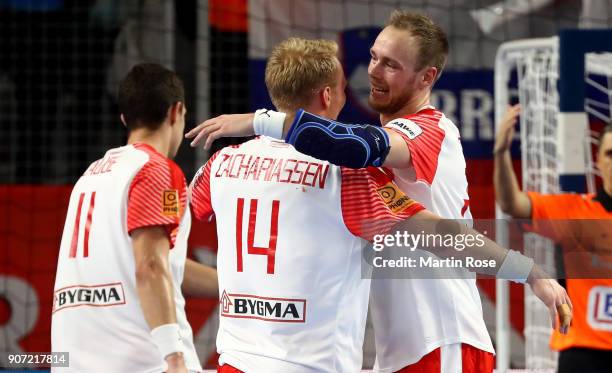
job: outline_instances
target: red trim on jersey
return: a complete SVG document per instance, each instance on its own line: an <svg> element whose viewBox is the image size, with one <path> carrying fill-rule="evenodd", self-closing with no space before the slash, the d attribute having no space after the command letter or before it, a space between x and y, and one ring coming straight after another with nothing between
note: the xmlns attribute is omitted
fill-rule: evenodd
<svg viewBox="0 0 612 373"><path fill-rule="evenodd" d="M212 206L210 190L210 176L212 164L220 153L218 150L206 163L206 164L199 169L193 179L190 186L192 200L191 202L194 215L198 220L208 220L214 213Z"/></svg>
<svg viewBox="0 0 612 373"><path fill-rule="evenodd" d="M493 354L489 352L481 350L468 344L461 344L462 373L493 373L495 360ZM437 348L421 358L417 363L404 367L395 373L441 373L442 363L441 349Z"/></svg>
<svg viewBox="0 0 612 373"><path fill-rule="evenodd" d="M495 359L493 354L489 352L481 350L468 344L462 344L461 348L462 350L462 373L491 373L494 371Z"/></svg>
<svg viewBox="0 0 612 373"><path fill-rule="evenodd" d="M180 222L180 217L182 217L187 207L188 202L187 199L187 188L185 176L179 166L174 162L167 159L168 164L170 169L171 179L171 183L172 189L179 191L179 196L180 200L179 205L179 215L176 219L176 225L165 225L166 230L171 238L172 246L174 245L174 242L178 233L178 225Z"/></svg>
<svg viewBox="0 0 612 373"><path fill-rule="evenodd" d="M395 373L425 373L423 372L432 373L441 373L441 352L439 347L421 358L418 362L407 366L403 368Z"/></svg>
<svg viewBox="0 0 612 373"><path fill-rule="evenodd" d="M84 257L88 257L89 241L89 236L92 220L92 218L93 210L95 206L95 201L96 193L95 190L92 194L90 201L85 228L84 243L84 250L83 255Z"/></svg>
<svg viewBox="0 0 612 373"><path fill-rule="evenodd" d="M446 135L444 130L438 126L442 117L442 113L434 109L429 108L422 110L415 114L407 116L403 118L411 121L421 128L423 132L412 139L405 133L401 130L396 128L389 128L403 137L409 149L411 157L411 163L415 170L417 180L424 181L431 185L433 182L437 169L439 156L441 151L442 143Z"/></svg>
<svg viewBox="0 0 612 373"><path fill-rule="evenodd" d="M245 373L240 370L228 364L224 364L217 367L217 373Z"/></svg>
<svg viewBox="0 0 612 373"><path fill-rule="evenodd" d="M412 216L425 208L423 206L407 198L404 199L406 207L397 212L393 212L382 196L380 190L392 184L392 179L380 169L372 167L364 169L353 169L341 167L341 202L342 214L345 225L351 233L370 241L375 234L383 234L387 232L397 223ZM396 186L396 193L390 202L396 201L404 196Z"/></svg>
<svg viewBox="0 0 612 373"><path fill-rule="evenodd" d="M466 212L468 211L470 204L470 200L468 199L464 199L464 204L461 210L461 216L464 217Z"/></svg>
<svg viewBox="0 0 612 373"><path fill-rule="evenodd" d="M82 206L85 194L81 192L79 200L74 225L70 251L69 253L69 257L72 258L76 257L77 248L78 242L78 238L80 221Z"/></svg>
<svg viewBox="0 0 612 373"><path fill-rule="evenodd" d="M147 144L136 144L132 146L149 154L149 159L134 178L130 186L128 194L127 223L128 234L135 229L150 226L163 226L167 232L172 248L178 232L178 226L187 204L186 182L183 174L179 167L172 161ZM178 195L178 211L171 209L166 211L164 192L176 190Z"/></svg>

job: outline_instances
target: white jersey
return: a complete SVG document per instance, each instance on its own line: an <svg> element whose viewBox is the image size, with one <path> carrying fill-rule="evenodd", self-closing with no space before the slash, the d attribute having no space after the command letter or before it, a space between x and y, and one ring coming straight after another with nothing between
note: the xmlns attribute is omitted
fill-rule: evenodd
<svg viewBox="0 0 612 373"><path fill-rule="evenodd" d="M482 314L482 307L474 275L463 269L457 269L465 273L453 279L374 280L372 284L371 305L375 336L376 356L375 372L393 372L418 361L425 355L443 345L465 343L482 350L495 353ZM468 185L465 170L466 166L457 127L439 111L431 107L425 107L416 114L390 121L385 127L396 131L405 139L411 154L413 167L406 169L394 169L394 180L403 192L443 218L454 219L466 219L470 225L472 217L469 207Z"/></svg>
<svg viewBox="0 0 612 373"><path fill-rule="evenodd" d="M70 368L57 368L62 372L111 372L124 373L165 371L167 367L150 334L150 329L141 310L135 282L135 266L130 232L137 228L156 225L166 227L172 246L169 256L177 318L183 339L186 365L191 370L200 372L201 366L195 351L191 329L187 321L184 309L185 302L181 290L191 218L187 204L186 182L183 174L176 164L145 144L136 144L109 150L102 159L92 163L76 184L72 192L62 238L57 267L52 316L52 351L70 352Z"/></svg>
<svg viewBox="0 0 612 373"><path fill-rule="evenodd" d="M361 258L363 245L374 233L385 231L395 223L423 209L420 205L399 194L391 200L383 200L381 189L392 187L390 177L377 168L356 170L341 168L297 152L291 145L261 137L236 147L227 147L216 153L196 175L192 184L193 209L196 217L203 219L215 214L217 222L218 250L217 263L220 299L220 323L217 340L220 365L228 364L245 372L357 372L361 370L363 341L370 281L362 278Z"/></svg>

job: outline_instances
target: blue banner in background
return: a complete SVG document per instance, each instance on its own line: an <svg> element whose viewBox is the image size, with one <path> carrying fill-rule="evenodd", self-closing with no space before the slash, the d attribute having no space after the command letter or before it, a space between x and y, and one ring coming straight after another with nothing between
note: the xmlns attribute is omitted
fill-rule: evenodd
<svg viewBox="0 0 612 373"><path fill-rule="evenodd" d="M456 71L444 71L432 92L431 103L440 110L459 127L465 156L469 159L484 159L491 158L495 135L494 116L494 75L491 69ZM370 58L369 50L380 30L377 26L347 30L341 33L339 39L340 53L348 84L346 105L340 115L339 120L350 123L363 123L378 124L378 115L368 107L369 83L367 71ZM269 108L273 107L266 90L264 73L266 60L250 59L250 88L251 106L253 110L264 107ZM518 141L514 141L512 151L514 157L519 157Z"/></svg>
<svg viewBox="0 0 612 373"><path fill-rule="evenodd" d="M15 11L39 12L43 12L61 10L64 6L64 0L0 0L0 9L6 8Z"/></svg>

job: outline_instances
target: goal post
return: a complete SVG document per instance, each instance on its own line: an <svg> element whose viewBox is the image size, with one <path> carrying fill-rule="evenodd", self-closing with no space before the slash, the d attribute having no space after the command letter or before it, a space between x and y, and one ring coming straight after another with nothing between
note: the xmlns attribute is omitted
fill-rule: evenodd
<svg viewBox="0 0 612 373"><path fill-rule="evenodd" d="M513 86L511 88L512 74L517 72L520 65L524 65L526 60L535 58L541 55L552 55L556 53L556 40L554 37L512 41L502 44L498 50L496 58L494 80L495 88L495 117L496 133L500 129L496 126L500 124L507 107L514 97L511 97ZM506 372L510 367L511 343L510 341L509 284L508 280L496 280L496 331L495 335L496 343L496 367L498 372ZM503 214L498 206L496 206L496 239L499 244L505 247L509 247L508 227L505 219L508 217ZM524 170L526 157L522 157ZM522 136L527 131L520 131Z"/></svg>

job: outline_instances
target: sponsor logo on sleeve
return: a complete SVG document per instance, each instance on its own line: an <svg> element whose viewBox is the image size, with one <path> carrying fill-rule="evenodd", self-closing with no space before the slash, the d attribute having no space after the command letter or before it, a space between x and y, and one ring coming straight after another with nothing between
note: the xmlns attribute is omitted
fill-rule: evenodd
<svg viewBox="0 0 612 373"><path fill-rule="evenodd" d="M306 299L275 298L244 294L234 294L223 291L220 301L221 316L233 318L246 318L274 322L287 322L304 323L306 316Z"/></svg>
<svg viewBox="0 0 612 373"><path fill-rule="evenodd" d="M588 322L591 327L596 330L612 331L612 287L600 286L595 286L590 290L588 304Z"/></svg>
<svg viewBox="0 0 612 373"><path fill-rule="evenodd" d="M112 283L112 284L90 285L92 286L82 285L77 285L66 287L54 291L54 300L52 312L54 313L62 309L83 306L89 306L98 307L122 305L126 303L124 290L121 283Z"/></svg>
<svg viewBox="0 0 612 373"><path fill-rule="evenodd" d="M406 135L410 140L414 140L417 137L423 133L423 129L417 124L409 120L400 118L393 120L385 126L397 129Z"/></svg>
<svg viewBox="0 0 612 373"><path fill-rule="evenodd" d="M163 190L162 205L162 214L166 216L173 217L179 217L179 195L178 190L174 189Z"/></svg>
<svg viewBox="0 0 612 373"><path fill-rule="evenodd" d="M393 183L390 182L376 190L385 203L390 210L394 213L398 213L403 211L415 202L408 197Z"/></svg>

